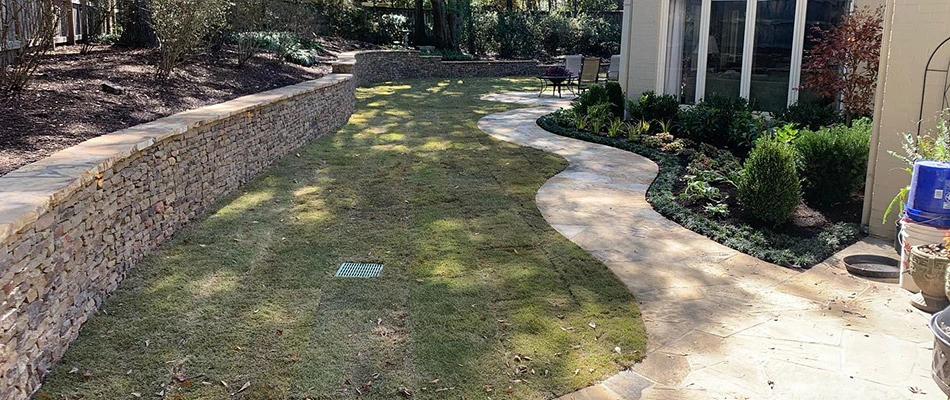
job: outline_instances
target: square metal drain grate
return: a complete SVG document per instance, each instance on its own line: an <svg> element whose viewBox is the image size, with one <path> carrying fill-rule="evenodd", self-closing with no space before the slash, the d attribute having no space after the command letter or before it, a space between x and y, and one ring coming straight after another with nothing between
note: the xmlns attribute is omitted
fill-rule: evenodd
<svg viewBox="0 0 950 400"><path fill-rule="evenodd" d="M383 264L371 263L361 263L345 262L340 265L338 270L334 276L338 277L361 278L370 278L379 277L383 268Z"/></svg>

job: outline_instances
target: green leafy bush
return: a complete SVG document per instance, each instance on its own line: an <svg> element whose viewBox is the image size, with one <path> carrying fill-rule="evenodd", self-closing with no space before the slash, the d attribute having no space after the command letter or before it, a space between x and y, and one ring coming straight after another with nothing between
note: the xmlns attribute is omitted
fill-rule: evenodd
<svg viewBox="0 0 950 400"><path fill-rule="evenodd" d="M604 85L609 103L611 104L611 112L615 118L623 118L625 101L625 97L622 88L618 82L606 82Z"/></svg>
<svg viewBox="0 0 950 400"><path fill-rule="evenodd" d="M802 179L802 186L804 197L807 203L818 208L825 208L849 200L854 193L864 185L868 160L871 120L861 119L854 122L850 128L842 125L825 128L815 131L806 130L799 133L795 142L798 155L798 171Z"/></svg>
<svg viewBox="0 0 950 400"><path fill-rule="evenodd" d="M840 114L830 106L807 102L804 103L800 102L788 107L776 115L777 120L793 124L800 129L808 129L814 131L818 131L821 127L834 125L841 122Z"/></svg>
<svg viewBox="0 0 950 400"><path fill-rule="evenodd" d="M595 14L580 13L576 15L566 12L554 12L546 14L539 14L527 12L505 12L473 10L470 23L462 24L461 41L471 54L486 55L495 52L502 58L515 58L524 59L538 57L553 57L566 54L581 54L604 57L619 53L621 26L614 21Z"/></svg>
<svg viewBox="0 0 950 400"><path fill-rule="evenodd" d="M244 47L266 50L273 52L279 60L286 61L296 64L306 66L311 66L317 63L319 59L316 50L321 48L316 42L308 40L301 40L297 35L290 32L241 32L234 34L233 41Z"/></svg>
<svg viewBox="0 0 950 400"><path fill-rule="evenodd" d="M731 98L720 96L711 96L688 109L679 111L677 115L679 122L679 135L695 141L708 143L718 147L738 149L749 147L755 139L761 124L753 116L752 110L747 100L742 98Z"/></svg>
<svg viewBox="0 0 950 400"><path fill-rule="evenodd" d="M575 54L596 55L596 56L605 57L615 54L619 54L620 48L621 24L613 24L601 17L590 14L580 14L573 20L573 25L575 30L576 40Z"/></svg>
<svg viewBox="0 0 950 400"><path fill-rule="evenodd" d="M541 33L543 50L548 55L571 54L576 53L577 42L576 25L573 20L569 15L555 12L547 15L542 19L540 31Z"/></svg>
<svg viewBox="0 0 950 400"><path fill-rule="evenodd" d="M522 13L505 13L497 13L497 25L495 31L495 39L498 44L498 54L501 58L512 59L527 59L537 57L540 53L541 34L539 25L535 16Z"/></svg>
<svg viewBox="0 0 950 400"><path fill-rule="evenodd" d="M572 103L572 108L574 112L583 115L587 115L590 107L600 104L609 103L610 99L606 89L603 85L598 84L594 84L589 86L587 90L583 91Z"/></svg>
<svg viewBox="0 0 950 400"><path fill-rule="evenodd" d="M628 107L628 117L634 120L656 121L656 125L659 129L660 124L670 124L676 121L678 112L680 111L679 102L673 95L658 95L653 91L649 91L642 94L637 101L630 101ZM670 130L666 127L666 131Z"/></svg>
<svg viewBox="0 0 950 400"><path fill-rule="evenodd" d="M795 163L795 150L791 145L770 139L764 139L757 142L745 162L742 175L738 183L738 198L743 207L756 219L768 225L776 226L786 222L794 210L801 201L801 186Z"/></svg>

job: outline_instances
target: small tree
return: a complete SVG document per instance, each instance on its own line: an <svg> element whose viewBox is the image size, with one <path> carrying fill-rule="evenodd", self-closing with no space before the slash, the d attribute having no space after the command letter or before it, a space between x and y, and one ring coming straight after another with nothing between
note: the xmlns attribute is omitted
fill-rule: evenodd
<svg viewBox="0 0 950 400"><path fill-rule="evenodd" d="M54 47L54 36L58 27L60 10L52 0L0 0L0 91L19 91L25 87L41 63L43 56Z"/></svg>
<svg viewBox="0 0 950 400"><path fill-rule="evenodd" d="M879 67L879 60L882 37L883 5L873 9L866 6L844 16L837 25L824 29L817 25L813 27L810 37L815 43L813 47L807 51L803 68L807 71L803 87L814 91L820 95L832 98L840 98L848 124L856 116L869 115L872 111Z"/></svg>
<svg viewBox="0 0 950 400"><path fill-rule="evenodd" d="M223 24L228 10L231 4L225 0L151 0L150 5L152 13L152 26L158 38L161 57L156 73L157 77L163 80L168 78L172 70L188 55L203 43L210 33Z"/></svg>

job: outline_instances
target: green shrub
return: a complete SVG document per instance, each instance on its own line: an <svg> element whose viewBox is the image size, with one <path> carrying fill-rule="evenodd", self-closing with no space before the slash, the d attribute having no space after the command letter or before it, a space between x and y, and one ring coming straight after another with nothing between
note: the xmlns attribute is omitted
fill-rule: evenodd
<svg viewBox="0 0 950 400"><path fill-rule="evenodd" d="M590 107L600 104L609 103L610 101L606 88L602 85L598 84L594 84L589 86L587 90L583 91L572 103L572 108L574 112L583 115L587 115Z"/></svg>
<svg viewBox="0 0 950 400"><path fill-rule="evenodd" d="M234 34L232 40L243 47L266 50L273 52L279 60L305 66L311 66L319 62L318 53L314 51L321 48L317 42L309 40L302 40L296 35L290 32L241 32Z"/></svg>
<svg viewBox="0 0 950 400"><path fill-rule="evenodd" d="M590 14L580 14L575 17L573 22L576 38L576 46L572 54L578 54L593 55L601 57L607 57L614 54L619 54L620 44L621 28L621 24L613 24L601 17Z"/></svg>
<svg viewBox="0 0 950 400"><path fill-rule="evenodd" d="M798 171L802 179L803 194L807 203L817 208L826 208L849 200L856 190L860 189L864 184L868 159L871 124L869 119L861 119L854 122L850 128L840 125L815 131L801 131L795 141L798 157Z"/></svg>
<svg viewBox="0 0 950 400"><path fill-rule="evenodd" d="M497 13L497 25L495 31L495 39L499 46L498 53L501 58L512 59L527 59L537 57L540 53L541 33L535 16L522 13Z"/></svg>
<svg viewBox="0 0 950 400"><path fill-rule="evenodd" d="M776 226L786 222L794 210L801 201L801 187L795 164L795 152L793 146L774 140L764 139L758 141L745 162L742 174L738 183L738 196L740 202L753 218L768 225Z"/></svg>
<svg viewBox="0 0 950 400"><path fill-rule="evenodd" d="M761 129L760 122L753 117L752 110L747 100L742 98L732 98L714 95L707 98L688 109L680 111L677 115L679 122L678 132L680 136L699 142L705 142L721 148L743 149L750 147Z"/></svg>
<svg viewBox="0 0 950 400"><path fill-rule="evenodd" d="M834 125L841 122L840 115L830 106L807 102L805 103L800 102L788 107L776 115L777 120L782 121L796 125L799 129L808 129L814 131L818 131L821 127Z"/></svg>
<svg viewBox="0 0 950 400"><path fill-rule="evenodd" d="M649 91L642 94L637 101L630 101L628 108L628 118L635 120L653 121L658 122L657 127L661 124L670 124L676 121L678 113L680 109L678 100L673 95L657 95L654 91Z"/></svg>
<svg viewBox="0 0 950 400"><path fill-rule="evenodd" d="M576 53L577 37L574 27L575 25L569 15L555 12L547 15L542 19L540 29L541 33L543 50L549 56L561 55L562 54Z"/></svg>
<svg viewBox="0 0 950 400"><path fill-rule="evenodd" d="M608 100L611 104L611 112L615 118L623 118L625 101L625 97L622 88L618 82L608 82L604 84Z"/></svg>

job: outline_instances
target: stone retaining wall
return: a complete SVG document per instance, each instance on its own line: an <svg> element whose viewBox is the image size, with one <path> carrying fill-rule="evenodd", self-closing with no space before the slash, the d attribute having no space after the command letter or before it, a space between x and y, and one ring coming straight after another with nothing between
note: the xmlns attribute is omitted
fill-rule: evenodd
<svg viewBox="0 0 950 400"><path fill-rule="evenodd" d="M312 81L244 97L213 106L196 109L95 138L0 177L0 367L0 400L26 399L38 388L43 376L64 353L69 343L76 338L83 322L98 309L105 297L117 287L131 266L174 234L179 228L289 152L345 125L354 109L356 80L350 75L336 74Z"/></svg>
<svg viewBox="0 0 950 400"><path fill-rule="evenodd" d="M446 77L450 78L536 75L540 68L535 61L498 61L444 62L438 57L420 57L418 51L374 51L343 54L333 68L335 73L324 78L240 98L220 104L188 111L92 139L0 177L0 382L0 400L26 399L38 388L45 373L59 360L86 320L123 279L129 268L194 218L286 154L345 124L355 108L355 86L398 79Z"/></svg>
<svg viewBox="0 0 950 400"><path fill-rule="evenodd" d="M443 61L437 56L420 56L418 51L410 50L381 50L346 53L340 55L338 62L333 65L333 72L353 74L357 79L359 85L403 79L422 78L502 77L507 76L536 76L542 71L536 60L484 61Z"/></svg>

